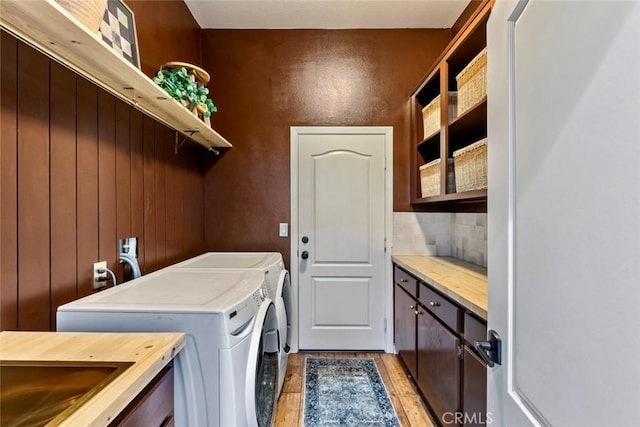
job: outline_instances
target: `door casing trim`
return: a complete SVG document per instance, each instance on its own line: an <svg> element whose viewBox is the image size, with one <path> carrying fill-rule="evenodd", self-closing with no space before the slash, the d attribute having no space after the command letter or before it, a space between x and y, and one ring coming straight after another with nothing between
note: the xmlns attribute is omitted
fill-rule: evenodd
<svg viewBox="0 0 640 427"><path fill-rule="evenodd" d="M290 260L289 265L292 296L292 308L293 316L292 329L291 352L297 352L299 348L298 329L299 322L298 263L298 171L298 136L306 134L338 135L345 134L385 135L385 193L384 232L386 243L385 248L383 272L383 279L388 286L384 286L385 334L385 352L394 353L393 340L393 294L391 261L393 206L393 128L389 126L359 126L337 127L309 127L291 126L290 131L290 224Z"/></svg>

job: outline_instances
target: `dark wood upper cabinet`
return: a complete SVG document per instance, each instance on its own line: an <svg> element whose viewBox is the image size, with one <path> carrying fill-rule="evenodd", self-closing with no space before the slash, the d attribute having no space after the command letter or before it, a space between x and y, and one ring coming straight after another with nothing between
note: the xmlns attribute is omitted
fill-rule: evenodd
<svg viewBox="0 0 640 427"><path fill-rule="evenodd" d="M449 108L456 105L457 82L456 77L486 48L486 26L493 0L484 0L462 27L411 95L411 147L411 165L410 192L412 205L415 210L437 210L486 212L486 204L487 192L486 188L458 192L454 183L453 158L454 151L464 148L487 137L487 102L486 95L460 114L450 114ZM439 166L433 166L439 174L440 190L422 197L420 167L439 159ZM431 129L424 132L422 110L439 96L440 109L440 127L436 130Z"/></svg>

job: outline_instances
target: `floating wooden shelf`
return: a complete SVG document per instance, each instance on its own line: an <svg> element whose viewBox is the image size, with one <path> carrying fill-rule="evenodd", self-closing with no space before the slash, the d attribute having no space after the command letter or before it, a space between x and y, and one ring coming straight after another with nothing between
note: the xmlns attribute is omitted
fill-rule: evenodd
<svg viewBox="0 0 640 427"><path fill-rule="evenodd" d="M449 125L449 147L450 153L469 144L469 141L475 141L487 137L487 98L485 97L460 116L451 121Z"/></svg>
<svg viewBox="0 0 640 427"><path fill-rule="evenodd" d="M229 142L176 101L137 68L116 53L95 34L91 33L74 17L52 0L27 1L21 0L1 0L0 5L0 26L7 31L131 105L142 112L208 148L219 147L232 147Z"/></svg>
<svg viewBox="0 0 640 427"><path fill-rule="evenodd" d="M477 190L468 191L460 193L450 193L441 195L437 195L424 198L420 198L416 200L416 203L448 202L457 201L474 201L479 200L486 199L487 195L487 189Z"/></svg>
<svg viewBox="0 0 640 427"><path fill-rule="evenodd" d="M424 159L432 160L440 157L440 130L439 130L419 143L418 142L417 148L420 152Z"/></svg>

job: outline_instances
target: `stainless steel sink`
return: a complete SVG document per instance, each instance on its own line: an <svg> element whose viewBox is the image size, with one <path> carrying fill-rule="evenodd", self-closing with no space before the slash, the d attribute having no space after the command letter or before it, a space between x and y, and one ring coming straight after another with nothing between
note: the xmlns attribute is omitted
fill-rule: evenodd
<svg viewBox="0 0 640 427"><path fill-rule="evenodd" d="M28 426L56 426L133 364L121 362L40 362L0 361L0 426Z"/></svg>

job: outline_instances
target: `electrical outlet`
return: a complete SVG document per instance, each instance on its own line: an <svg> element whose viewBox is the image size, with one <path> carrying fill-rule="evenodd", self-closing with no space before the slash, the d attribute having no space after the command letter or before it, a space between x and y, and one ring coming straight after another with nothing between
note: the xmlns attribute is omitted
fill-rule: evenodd
<svg viewBox="0 0 640 427"><path fill-rule="evenodd" d="M93 289L95 290L107 286L107 282L108 274L106 270L107 268L107 261L100 261L102 262L97 262L93 264Z"/></svg>

